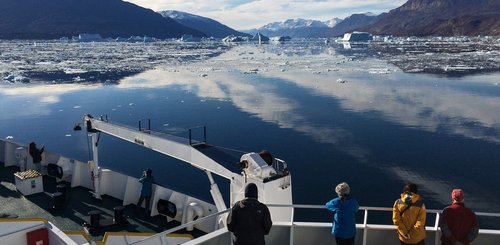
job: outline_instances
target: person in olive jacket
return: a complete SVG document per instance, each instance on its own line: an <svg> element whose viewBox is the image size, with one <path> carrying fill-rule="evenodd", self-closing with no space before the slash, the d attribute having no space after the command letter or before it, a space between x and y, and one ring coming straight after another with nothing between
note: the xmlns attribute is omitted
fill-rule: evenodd
<svg viewBox="0 0 500 245"><path fill-rule="evenodd" d="M257 186L253 183L249 183L245 188L245 198L242 200L235 203L230 212L227 219L227 229L233 233L233 245L261 245L265 244L264 236L268 234L272 226L272 222L270 212L266 205L258 201L258 191Z"/></svg>

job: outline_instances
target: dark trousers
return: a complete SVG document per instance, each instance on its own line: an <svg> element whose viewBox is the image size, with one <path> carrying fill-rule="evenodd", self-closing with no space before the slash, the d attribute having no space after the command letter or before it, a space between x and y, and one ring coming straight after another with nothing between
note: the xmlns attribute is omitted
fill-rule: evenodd
<svg viewBox="0 0 500 245"><path fill-rule="evenodd" d="M151 196L143 196L141 195L138 201L137 205L137 209L140 209L143 201L144 199L146 202L146 208L145 206L146 212L149 212L150 204L150 202Z"/></svg>
<svg viewBox="0 0 500 245"><path fill-rule="evenodd" d="M425 239L415 244L411 244L405 243L402 241L400 241L400 244L403 245L425 245Z"/></svg>
<svg viewBox="0 0 500 245"><path fill-rule="evenodd" d="M355 239L355 237L348 238L346 239L335 237L336 243L338 245L354 245Z"/></svg>

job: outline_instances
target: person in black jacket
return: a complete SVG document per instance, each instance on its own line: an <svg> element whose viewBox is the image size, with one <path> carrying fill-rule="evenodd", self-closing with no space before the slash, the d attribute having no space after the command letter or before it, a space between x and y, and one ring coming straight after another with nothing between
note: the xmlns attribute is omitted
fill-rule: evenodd
<svg viewBox="0 0 500 245"><path fill-rule="evenodd" d="M272 222L269 210L266 205L258 201L258 191L257 186L253 183L249 183L245 189L245 199L242 200L235 203L228 216L227 221L227 229L233 233L233 245L264 245L265 241L264 236L268 234L272 226Z"/></svg>

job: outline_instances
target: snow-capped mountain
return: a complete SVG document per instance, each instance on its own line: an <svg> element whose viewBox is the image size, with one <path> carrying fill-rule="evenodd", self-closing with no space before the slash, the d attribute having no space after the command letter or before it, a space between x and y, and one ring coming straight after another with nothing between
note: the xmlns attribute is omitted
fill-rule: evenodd
<svg viewBox="0 0 500 245"><path fill-rule="evenodd" d="M299 19L301 18L297 19L289 19L285 21L281 22L276 22L270 23L259 28L259 30L277 31L285 29L311 28L332 27L336 25L339 21L342 21L339 19L334 19L323 22L321 21L313 20Z"/></svg>
<svg viewBox="0 0 500 245"><path fill-rule="evenodd" d="M323 37L325 37L324 33L327 33L329 29L330 29L342 21L341 19L335 18L330 20L324 21L313 20L307 19L302 19L290 19L280 22L275 22L267 24L259 28L245 31L246 32L252 34L259 32L267 36L289 36L293 38Z"/></svg>
<svg viewBox="0 0 500 245"><path fill-rule="evenodd" d="M184 12L172 10L167 10L158 12L164 17L167 17L173 19L179 23L187 27L198 30L212 37L218 38L222 38L230 35L243 36L249 36L248 34L242 33L235 30L215 20L209 18L196 15Z"/></svg>

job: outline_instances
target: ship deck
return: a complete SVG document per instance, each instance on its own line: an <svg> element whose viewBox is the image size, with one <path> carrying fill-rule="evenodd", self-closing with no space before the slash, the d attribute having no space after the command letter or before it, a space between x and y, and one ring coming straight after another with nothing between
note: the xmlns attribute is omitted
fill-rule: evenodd
<svg viewBox="0 0 500 245"><path fill-rule="evenodd" d="M95 199L89 189L82 187L78 187L70 188L68 183L61 182L57 183L55 178L48 176L43 176L43 192L25 196L16 189L14 173L19 171L19 167L4 167L3 162L0 162L0 205L2 208L0 212L0 218L18 217L19 218L42 218L48 220L60 229L64 231L77 231L86 232L82 225L85 223L90 223L90 217L89 212L95 210L100 210L101 219L112 219L114 215L114 208L122 205L122 201L113 197L107 195L103 195L101 200ZM151 217L145 213L144 209L137 211L135 205L128 205L124 207L124 214L128 222L103 229L100 229L89 233L90 238L95 241L103 240L105 232L134 232L157 233L178 226L180 223L174 220L170 221L163 215L158 215ZM59 209L52 209L53 200L52 195L57 189L56 185L66 184L67 197L63 208ZM205 233L196 229L188 233L185 229L175 232L181 234L189 234L195 237L203 235Z"/></svg>

